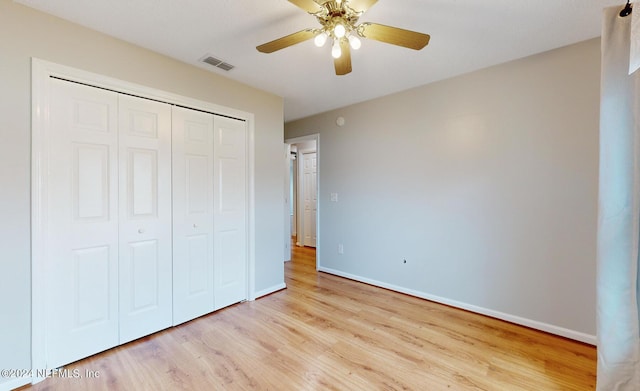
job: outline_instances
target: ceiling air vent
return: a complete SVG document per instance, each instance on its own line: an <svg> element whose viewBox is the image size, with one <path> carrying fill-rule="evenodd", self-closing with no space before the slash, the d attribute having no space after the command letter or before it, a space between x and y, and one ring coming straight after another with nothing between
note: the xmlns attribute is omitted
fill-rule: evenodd
<svg viewBox="0 0 640 391"><path fill-rule="evenodd" d="M234 68L234 66L219 59L212 56L206 55L201 61L221 69L228 71Z"/></svg>

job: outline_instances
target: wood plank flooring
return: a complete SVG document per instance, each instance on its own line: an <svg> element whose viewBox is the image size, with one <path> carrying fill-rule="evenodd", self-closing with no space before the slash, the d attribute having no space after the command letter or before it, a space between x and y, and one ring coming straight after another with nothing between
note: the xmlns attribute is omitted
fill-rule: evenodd
<svg viewBox="0 0 640 391"><path fill-rule="evenodd" d="M315 271L315 250L294 246L293 260L285 264L286 281L288 288L252 302L238 304L209 315L110 350L67 366L68 375L78 374L78 378L52 377L34 386L24 386L21 390L438 390L595 390L596 352L594 347L483 316Z"/></svg>

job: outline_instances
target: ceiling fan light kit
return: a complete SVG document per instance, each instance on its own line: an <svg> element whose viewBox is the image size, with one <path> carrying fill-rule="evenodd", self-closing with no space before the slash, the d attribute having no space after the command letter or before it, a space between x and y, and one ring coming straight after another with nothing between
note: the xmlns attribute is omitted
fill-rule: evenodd
<svg viewBox="0 0 640 391"><path fill-rule="evenodd" d="M360 38L371 39L416 50L424 48L429 42L430 35L374 23L358 23L359 17L379 0L288 0L288 1L316 17L322 28L316 29L306 29L258 46L257 50L264 53L271 53L313 38L316 46L322 48L330 38L332 42L331 54L334 59L335 70L337 75L344 75L351 72L351 49L358 50L362 44Z"/></svg>

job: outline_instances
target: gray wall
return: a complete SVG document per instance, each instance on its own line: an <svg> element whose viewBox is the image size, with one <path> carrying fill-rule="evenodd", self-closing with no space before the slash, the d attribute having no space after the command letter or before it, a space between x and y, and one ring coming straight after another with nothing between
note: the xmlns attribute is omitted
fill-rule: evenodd
<svg viewBox="0 0 640 391"><path fill-rule="evenodd" d="M595 334L595 295L599 105L600 41L595 39L389 96L285 124L285 139L320 132L320 222L319 267L331 272L436 299L592 342ZM347 123L342 127L336 126L336 117L343 116ZM329 202L333 191L339 194L339 203ZM344 256L336 252L339 243L344 244Z"/></svg>
<svg viewBox="0 0 640 391"><path fill-rule="evenodd" d="M13 3L8 0L0 0L0 278L0 302L3 306L0 321L0 368L30 368L30 290L30 177L31 57L35 57L193 98L249 112L255 113L256 197L256 291L266 290L284 283L283 261L284 257L282 145L283 141L283 102L281 98L109 37L85 28Z"/></svg>

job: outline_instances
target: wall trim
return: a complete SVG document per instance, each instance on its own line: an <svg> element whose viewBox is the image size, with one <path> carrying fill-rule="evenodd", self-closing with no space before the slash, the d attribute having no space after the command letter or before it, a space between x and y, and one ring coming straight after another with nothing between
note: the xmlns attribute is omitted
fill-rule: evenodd
<svg viewBox="0 0 640 391"><path fill-rule="evenodd" d="M259 291L255 293L255 298L257 299L264 296L268 295L287 288L286 284L284 282L276 285L266 289Z"/></svg>
<svg viewBox="0 0 640 391"><path fill-rule="evenodd" d="M454 300L449 299L419 291L359 276L334 269L320 266L318 271L338 276L405 294L438 303L465 310L527 327L596 346L597 344L596 336L533 320L485 308Z"/></svg>
<svg viewBox="0 0 640 391"><path fill-rule="evenodd" d="M45 212L47 208L45 195L47 190L42 174L47 172L48 148L46 135L49 129L50 101L50 85L49 80L53 77L101 88L112 90L116 92L164 102L168 104L180 106L244 120L247 127L248 154L247 159L247 182L248 195L247 234L248 238L247 259L248 292L247 299L252 300L255 296L255 136L255 115L251 113L133 83L32 57L31 78L32 87L31 118L31 150L32 154L31 167L31 251L32 305L31 368L35 370L49 369L46 362L46 307L45 270L44 257L47 253L44 228L47 224ZM44 380L43 378L25 379L34 383Z"/></svg>

